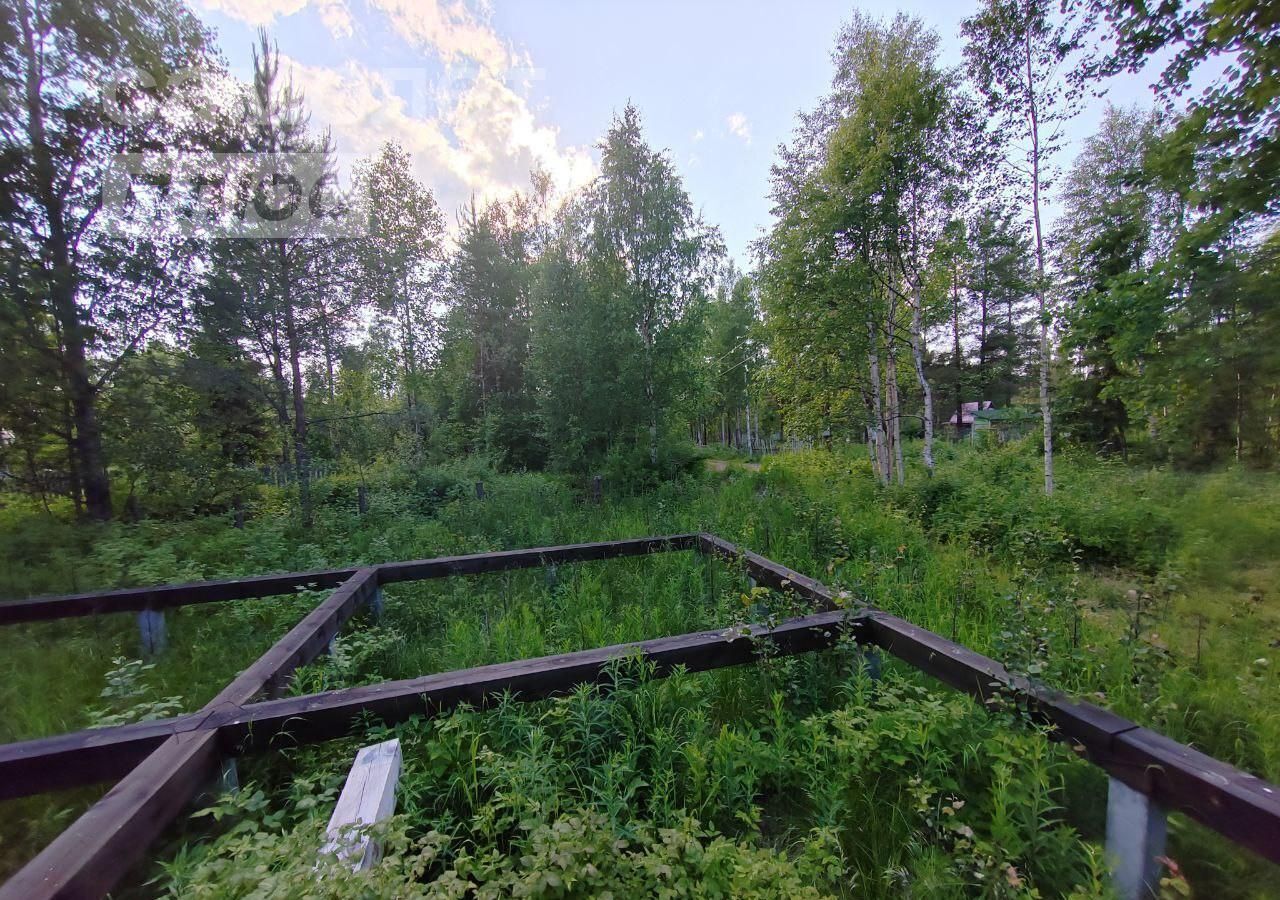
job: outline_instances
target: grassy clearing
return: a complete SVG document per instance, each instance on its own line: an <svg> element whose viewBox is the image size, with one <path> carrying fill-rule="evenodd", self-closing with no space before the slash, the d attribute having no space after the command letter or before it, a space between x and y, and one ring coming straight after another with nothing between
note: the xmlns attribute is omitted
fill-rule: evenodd
<svg viewBox="0 0 1280 900"><path fill-rule="evenodd" d="M373 479L371 514L354 516L354 480L327 479L316 529L304 536L290 525L288 496L270 492L242 532L217 519L85 531L24 510L5 510L6 595L349 564L696 529L712 530L930 628L1273 780L1280 779L1280 688L1273 670L1280 493L1274 477L1234 471L1196 476L1134 470L1082 457L1063 459L1059 496L1042 499L1032 447L946 448L937 477L881 491L858 454L815 452L770 458L759 473L732 467L593 507L562 481L539 475L498 475L472 463L412 474L385 470ZM619 670L617 690L397 727L406 748L404 802L387 838L393 851L372 881L326 880L334 895L377 894L410 880L426 896L499 895L634 896L637 885L701 885L704 894L874 896L1099 896L1103 778L1006 712L982 709L896 664L874 685L852 648L650 684L643 671ZM722 625L792 611L781 597L750 594L739 572L684 553L532 571L389 587L383 623L353 622L332 657L302 671L293 689L306 692ZM131 616L59 623L0 632L0 705L4 740L53 733L109 716L141 715L166 702L195 709L317 599L300 597L184 610L171 618L172 650L149 671L127 675L117 697L99 698L116 658L137 655ZM245 897L262 877L261 897L303 894L324 818L356 747L385 733L374 727L341 742L253 760L243 767L247 788L171 834L156 866L136 877L134 892ZM1199 895L1272 897L1275 870L1174 817L1170 851ZM0 830L0 871L12 870L92 795L8 803ZM488 499L476 502L469 484L484 479Z"/></svg>

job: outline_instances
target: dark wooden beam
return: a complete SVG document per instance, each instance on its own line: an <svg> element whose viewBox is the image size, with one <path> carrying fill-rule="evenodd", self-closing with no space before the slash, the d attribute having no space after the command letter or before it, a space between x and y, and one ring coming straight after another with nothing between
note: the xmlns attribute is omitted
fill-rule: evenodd
<svg viewBox="0 0 1280 900"><path fill-rule="evenodd" d="M217 727L212 723L221 710L237 710L261 693L277 691L295 669L317 657L359 605L372 599L378 586L376 568L364 568L356 572L195 715L170 720L171 733L104 796L0 888L0 900L100 896L109 891L123 874L144 857L151 843L213 779L221 759ZM136 742L122 749L120 758L137 752L141 744ZM98 766L104 766L102 742L94 757ZM153 734L160 723L143 723ZM127 731L117 731L116 737L128 737Z"/></svg>
<svg viewBox="0 0 1280 900"><path fill-rule="evenodd" d="M157 721L86 730L56 736L0 745L0 800L4 800L110 781L122 778L174 733L193 730L207 717L198 713Z"/></svg>
<svg viewBox="0 0 1280 900"><path fill-rule="evenodd" d="M567 690L580 683L599 680L609 661L635 652L667 671L679 664L695 671L748 662L753 639L768 640L782 653L796 653L828 646L836 634L823 632L844 620L848 613L832 612L786 622L771 631L755 627L750 638L717 630L458 671L371 686L286 699L273 704L234 700L225 692L197 713L159 721L84 731L0 747L0 796L13 797L78 786L122 775L169 736L199 730L230 728L228 748L237 752L255 752L264 733L257 716L298 717L294 725L311 729L315 717L314 740L345 733L355 711L383 712L389 721L400 721L403 715L450 708L463 701L481 705L496 691L510 690L529 700L550 695L543 689ZM848 627L857 637L862 620L854 619ZM251 730L251 741L244 743L244 730Z"/></svg>
<svg viewBox="0 0 1280 900"><path fill-rule="evenodd" d="M336 587L357 571L352 568L322 570L245 578L122 589L104 592L34 598L0 602L0 625L152 609L161 609L193 604L250 599L293 593L303 588L326 589Z"/></svg>
<svg viewBox="0 0 1280 900"><path fill-rule="evenodd" d="M211 710L244 705L262 693L276 696L294 670L316 658L360 606L372 599L377 588L375 568L359 570L297 624L205 706L201 712L166 720L103 728L0 746L0 800L80 786L122 777L161 744L167 735L196 729L208 719Z"/></svg>
<svg viewBox="0 0 1280 900"><path fill-rule="evenodd" d="M380 581L384 584L449 576L482 574L522 568L539 567L550 564L583 562L696 549L699 536L692 534L670 535L505 551L382 564L378 566Z"/></svg>
<svg viewBox="0 0 1280 900"><path fill-rule="evenodd" d="M678 667L695 672L743 664L757 659L762 645L770 645L769 655L792 655L831 647L848 631L856 632L863 626L858 615L836 610L793 619L773 627L757 626L714 630L493 665L337 691L252 704L235 713L212 717L228 749L238 753L260 753L282 743L311 743L347 735L355 722L372 718L391 725L414 716L435 716L465 704L482 708L507 693L523 702L565 694L580 685L607 682L609 667L621 658L636 657L654 666L655 677L665 677Z"/></svg>
<svg viewBox="0 0 1280 900"><path fill-rule="evenodd" d="M918 670L984 702L999 696L1022 705L1044 723L1053 725L1063 739L1084 745L1086 749L1109 750L1116 736L1139 727L1134 723L1092 704L1076 701L1063 694L1009 672L1002 664L900 618L875 609L867 618L869 640Z"/></svg>
<svg viewBox="0 0 1280 900"><path fill-rule="evenodd" d="M247 597L273 579L341 577L345 583L197 714L157 722L99 730L0 747L0 790L17 797L29 791L9 788L16 778L42 788L71 786L119 773L142 760L113 790L0 890L0 898L98 895L110 887L213 774L221 754L263 752L283 743L316 742L348 733L354 721L372 716L390 724L414 715L438 715L464 703L482 707L505 693L529 701L565 693L581 683L602 683L615 659L633 654L649 661L659 677L682 665L693 672L755 660L761 642L772 643L774 653L797 653L829 647L847 630L860 642L878 645L923 672L984 701L1001 694L1045 722L1113 776L1171 809L1181 811L1266 857L1280 863L1280 789L1091 704L1076 701L1012 673L993 660L880 610L837 610L838 598L819 582L709 533L583 544L385 564L373 567L143 590L236 592ZM800 595L825 611L768 628L754 627L741 632L717 630L496 665L302 697L250 702L261 693L276 694L296 667L312 659L380 583L458 575L687 549L739 562L759 584ZM27 603L68 601L72 610L88 595ZM158 605L181 605L176 593Z"/></svg>
<svg viewBox="0 0 1280 900"><path fill-rule="evenodd" d="M249 702L262 693L278 697L294 670L318 657L360 607L374 598L379 585L377 567L361 568L306 616L207 704L203 710L216 710L228 705L239 706Z"/></svg>
<svg viewBox="0 0 1280 900"><path fill-rule="evenodd" d="M121 589L112 591L36 598L0 602L0 625L150 609L160 609L202 603L250 599L291 593L302 588L326 589L336 587L356 573L355 567L183 584ZM589 561L695 548L697 535L673 535L463 555L376 565L382 583L493 572L558 563Z"/></svg>
<svg viewBox="0 0 1280 900"><path fill-rule="evenodd" d="M749 576L762 586L792 593L815 604L821 609L835 609L838 605L836 595L819 581L709 533L699 533L697 537L699 552L741 564Z"/></svg>
<svg viewBox="0 0 1280 900"><path fill-rule="evenodd" d="M1110 758L1099 761L1110 774L1137 790L1147 794L1167 810L1180 812L1273 862L1280 863L1280 788L1148 729L1137 727L1117 737Z"/></svg>
<svg viewBox="0 0 1280 900"><path fill-rule="evenodd" d="M107 894L124 874L143 857L154 838L183 811L191 799L216 776L220 758L216 731L206 730L170 737L0 888L0 900L40 900L44 898L98 898Z"/></svg>
<svg viewBox="0 0 1280 900"><path fill-rule="evenodd" d="M864 634L868 639L922 672L984 701L1000 695L1020 705L1035 719L1053 726L1056 737L1071 744L1108 773L1148 796L1168 810L1181 812L1273 862L1280 863L1280 787L1149 730L1096 705L1078 701L1008 672L1001 664L890 614L875 610L867 616Z"/></svg>
<svg viewBox="0 0 1280 900"><path fill-rule="evenodd" d="M1111 775L1152 798L1166 809L1179 811L1274 862L1280 863L1280 787L1194 750L1091 703L1080 701L1010 672L998 662L880 609L865 612L859 639L877 645L917 669L984 702L1000 696L1022 707L1034 720L1053 726L1054 737L1070 744ZM831 608L836 595L823 584L715 536L699 534L701 552L740 562L758 583L810 599L820 608Z"/></svg>

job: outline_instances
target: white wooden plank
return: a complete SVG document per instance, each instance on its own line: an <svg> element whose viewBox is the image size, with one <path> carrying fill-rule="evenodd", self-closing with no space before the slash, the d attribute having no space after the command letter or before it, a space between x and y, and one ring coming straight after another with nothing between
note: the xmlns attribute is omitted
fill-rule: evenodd
<svg viewBox="0 0 1280 900"><path fill-rule="evenodd" d="M353 828L375 824L389 818L395 811L395 796L402 765L402 755L399 741L395 739L362 748L357 755L327 827L327 842L321 852L335 854L355 871L372 868L381 858L381 847L366 833L352 833Z"/></svg>

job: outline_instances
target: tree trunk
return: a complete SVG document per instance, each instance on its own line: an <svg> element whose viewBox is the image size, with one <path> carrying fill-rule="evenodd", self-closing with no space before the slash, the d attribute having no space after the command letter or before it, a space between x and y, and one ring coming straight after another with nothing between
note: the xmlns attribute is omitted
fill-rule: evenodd
<svg viewBox="0 0 1280 900"><path fill-rule="evenodd" d="M409 298L408 277L406 272L401 278L402 292L402 304L403 362L405 374L405 397L406 409L410 411L413 431L416 436L420 434L420 427L416 411L417 361L416 345L413 333ZM482 340L477 348L477 360L480 372L481 403L483 408L487 410L487 400L488 388L485 376L485 364Z"/></svg>
<svg viewBox="0 0 1280 900"><path fill-rule="evenodd" d="M71 359L70 389L80 465L80 472L87 514L92 518L103 521L109 520L112 516L110 484L103 452L101 431L96 410L97 391L90 381L81 345Z"/></svg>
<svg viewBox="0 0 1280 900"><path fill-rule="evenodd" d="M290 273L287 251L282 242L279 248L282 272L281 280L288 351L292 382L293 434L294 454L297 471L300 511L304 528L310 528L313 520L313 514L310 490L310 460L307 446L308 430L301 366L302 347L291 295Z"/></svg>
<svg viewBox="0 0 1280 900"><path fill-rule="evenodd" d="M923 393L924 405L924 416L923 429L924 433L922 454L927 473L932 475L934 470L933 447L933 397L931 387L924 368L924 342L922 309L923 297L921 289L918 285L914 290L913 305L912 349L916 372Z"/></svg>
<svg viewBox="0 0 1280 900"><path fill-rule="evenodd" d="M982 389L980 393L984 395L988 392L987 378L985 372L987 361L987 351L989 323L988 300L985 289L985 259L984 262L984 289L979 294L979 333L978 356L978 367L980 375ZM980 396L980 400L985 398Z"/></svg>
<svg viewBox="0 0 1280 900"><path fill-rule="evenodd" d="M959 276L957 268L953 266L952 287L952 301L953 355L955 370L955 389L954 394L957 429L963 418L963 386L962 382L963 368L959 311L960 307ZM981 402L982 396L977 399Z"/></svg>
<svg viewBox="0 0 1280 900"><path fill-rule="evenodd" d="M69 400L64 405L64 425L67 437L68 492L72 500L77 519L84 515L84 502L79 471L80 465L75 437L75 429ZM38 474L32 460L32 473L34 477ZM41 487L42 496L45 490Z"/></svg>
<svg viewBox="0 0 1280 900"><path fill-rule="evenodd" d="M644 388L649 420L648 430L650 463L655 469L658 464L658 415L653 357L654 339L652 324L647 310L642 324L641 333L644 346Z"/></svg>
<svg viewBox="0 0 1280 900"><path fill-rule="evenodd" d="M885 446L883 426L883 406L881 390L881 378L878 335L874 322L869 318L867 323L869 343L868 355L872 393L871 425L869 431L872 447L877 479L883 484L887 485L889 481L889 472L888 457Z"/></svg>
<svg viewBox="0 0 1280 900"><path fill-rule="evenodd" d="M112 515L110 488L96 406L97 390L89 374L86 345L88 337L77 302L77 277L73 258L72 235L68 232L63 194L57 185L52 150L49 145L45 126L42 90L42 64L37 55L34 33L26 1L18 4L18 22L25 66L26 127L33 167L33 177L48 228L44 241L49 261L48 273L51 308L61 334L62 350L61 364L71 409L73 451L77 458L86 511L94 519L109 520Z"/></svg>
<svg viewBox="0 0 1280 900"><path fill-rule="evenodd" d="M892 458L896 471L896 477L899 484L905 483L904 458L901 439L901 408L896 365L897 359L896 328L891 311L888 323L886 357L886 390L888 405L890 443L892 450Z"/></svg>
<svg viewBox="0 0 1280 900"><path fill-rule="evenodd" d="M1055 487L1054 471L1052 417L1050 390L1050 341L1049 322L1045 292L1045 260L1040 211L1040 150L1034 74L1032 64L1031 35L1028 29L1025 39L1025 55L1029 105L1032 175L1032 200L1038 277L1037 295L1040 318L1040 375L1039 392L1043 423L1044 473L1044 487L1046 495L1052 495Z"/></svg>

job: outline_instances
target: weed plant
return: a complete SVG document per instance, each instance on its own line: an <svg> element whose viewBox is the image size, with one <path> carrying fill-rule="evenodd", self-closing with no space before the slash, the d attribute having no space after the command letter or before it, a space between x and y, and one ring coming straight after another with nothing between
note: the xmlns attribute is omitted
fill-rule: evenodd
<svg viewBox="0 0 1280 900"><path fill-rule="evenodd" d="M393 729L356 723L350 739L242 761L244 788L176 828L128 892L182 896L636 896L645 891L673 896L1104 897L1101 849L1105 778L1009 710L985 709L890 661L879 682L868 680L863 656L850 648L656 682L636 664L619 668L609 690L583 689L564 699L410 722ZM1056 497L1042 497L1034 444L940 447L938 474L909 471L906 485L880 488L857 452L813 451L769 457L760 473L733 466L590 504L585 485L537 474L496 474L478 459L416 472L389 466L366 475L372 508L357 516L354 475L321 480L315 528L298 530L289 491L265 489L243 530L220 518L87 527L17 503L0 510L0 540L7 548L0 592L8 596L253 574L703 529L722 535L865 600L1269 779L1280 780L1280 690L1272 661L1280 633L1280 490L1273 476L1235 470L1193 476L1064 454ZM291 689L301 693L715 627L800 611L784 597L750 590L740 570L687 552L387 587L383 621L354 620L330 656L300 671ZM0 632L0 740L21 739L201 705L323 596L303 591L296 596L171 610L169 651L143 668L130 615L11 627ZM357 746L395 734L406 748L399 814L385 829L386 861L367 876L312 872L327 816ZM1174 815L1169 853L1178 866L1164 890L1222 897L1276 897L1276 869ZM17 867L99 791L5 803L0 813L0 875Z"/></svg>

